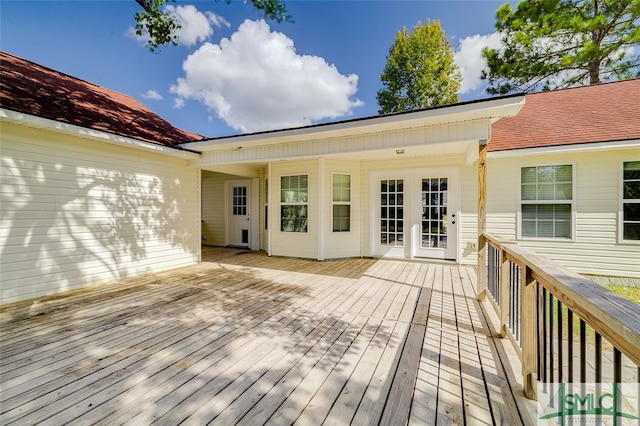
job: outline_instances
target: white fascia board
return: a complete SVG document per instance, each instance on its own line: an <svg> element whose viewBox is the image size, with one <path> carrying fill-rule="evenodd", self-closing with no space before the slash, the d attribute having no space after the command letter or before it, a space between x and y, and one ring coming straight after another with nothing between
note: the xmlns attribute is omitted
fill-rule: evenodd
<svg viewBox="0 0 640 426"><path fill-rule="evenodd" d="M6 122L42 130L47 130L72 136L80 137L100 142L158 153L191 160L196 160L200 158L200 154L193 152L185 151L118 135L75 125L57 121L41 117L0 108L0 121Z"/></svg>
<svg viewBox="0 0 640 426"><path fill-rule="evenodd" d="M422 127L436 126L462 122L489 119L493 122L500 118L515 116L525 103L525 95L521 95L453 105L405 113L395 114L316 125L304 127L217 138L203 141L185 143L180 146L184 148L201 152L245 148L253 146L271 145L314 140L336 138L374 133L380 133Z"/></svg>
<svg viewBox="0 0 640 426"><path fill-rule="evenodd" d="M544 147L527 148L499 151L491 151L487 154L489 158L510 158L528 156L551 155L555 154L579 152L586 152L608 150L615 150L636 148L640 148L640 139L634 139L630 140L605 142L583 143Z"/></svg>

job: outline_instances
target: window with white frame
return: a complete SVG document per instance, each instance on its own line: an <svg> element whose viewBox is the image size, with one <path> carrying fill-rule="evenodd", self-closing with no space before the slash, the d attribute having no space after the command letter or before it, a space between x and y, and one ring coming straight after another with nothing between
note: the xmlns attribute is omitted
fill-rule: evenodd
<svg viewBox="0 0 640 426"><path fill-rule="evenodd" d="M551 165L546 166L522 167L521 172L521 224L520 233L522 237L562 238L572 238L573 177L573 165Z"/></svg>
<svg viewBox="0 0 640 426"><path fill-rule="evenodd" d="M333 174L332 191L332 206L333 228L333 232L350 232L351 201L351 176L346 174Z"/></svg>
<svg viewBox="0 0 640 426"><path fill-rule="evenodd" d="M292 176L281 176L281 231L286 232L307 232L308 212L308 175L294 175Z"/></svg>
<svg viewBox="0 0 640 426"><path fill-rule="evenodd" d="M623 240L640 240L640 161L633 161L623 163L622 207L623 219L622 218L623 236Z"/></svg>

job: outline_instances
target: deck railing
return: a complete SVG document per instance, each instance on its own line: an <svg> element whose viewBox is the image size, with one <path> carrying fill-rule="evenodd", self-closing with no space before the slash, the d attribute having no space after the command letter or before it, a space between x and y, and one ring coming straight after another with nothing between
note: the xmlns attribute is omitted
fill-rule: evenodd
<svg viewBox="0 0 640 426"><path fill-rule="evenodd" d="M511 341L521 360L524 391L527 398L537 399L537 383L640 383L640 305L615 294L609 290L543 257L512 242L504 241L494 236L483 234L487 244L486 275L487 283L479 283L479 300L484 298L484 292L490 296L486 298L495 309L500 321L500 334Z"/></svg>

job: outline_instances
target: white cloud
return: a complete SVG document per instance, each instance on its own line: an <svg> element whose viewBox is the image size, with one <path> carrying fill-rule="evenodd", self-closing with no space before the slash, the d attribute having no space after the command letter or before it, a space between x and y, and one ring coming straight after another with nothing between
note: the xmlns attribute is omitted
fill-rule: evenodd
<svg viewBox="0 0 640 426"><path fill-rule="evenodd" d="M481 73L486 66L486 62L482 55L482 49L485 47L496 49L502 47L501 36L498 32L486 35L472 35L459 40L459 46L455 53L455 62L460 68L463 77L460 89L460 93L464 94L476 90L482 86Z"/></svg>
<svg viewBox="0 0 640 426"><path fill-rule="evenodd" d="M177 32L178 39L180 44L188 46L192 46L200 42L207 40L213 33L213 29L212 25L218 28L224 25L229 28L230 24L225 19L209 11L203 12L198 11L195 6L191 5L179 6L168 5L165 9L166 12L175 16L181 27Z"/></svg>
<svg viewBox="0 0 640 426"><path fill-rule="evenodd" d="M164 8L164 11L174 16L181 27L176 32L178 43L189 47L207 40L213 35L214 27L219 28L224 26L228 28L230 25L224 18L210 11L200 12L194 5L175 6L169 5ZM136 35L134 27L130 27L125 34L130 38L137 40L143 44L147 44L150 37L146 33L141 36Z"/></svg>
<svg viewBox="0 0 640 426"><path fill-rule="evenodd" d="M154 90L151 89L146 92L147 93L142 94L142 96L144 99L155 100L162 100L163 98L161 94Z"/></svg>
<svg viewBox="0 0 640 426"><path fill-rule="evenodd" d="M174 101L174 108L179 109L183 108L185 104L185 100L182 98L175 98Z"/></svg>
<svg viewBox="0 0 640 426"><path fill-rule="evenodd" d="M325 118L334 118L350 114L353 108L362 105L361 101L352 98L357 91L358 75L341 75L334 65L329 64L321 57L297 54L292 40L280 32L272 32L266 22L246 20L229 39L222 39L220 44L205 43L183 62L184 77L179 78L170 90L181 99L196 99L210 108L231 127L242 132L249 132L306 125Z"/></svg>

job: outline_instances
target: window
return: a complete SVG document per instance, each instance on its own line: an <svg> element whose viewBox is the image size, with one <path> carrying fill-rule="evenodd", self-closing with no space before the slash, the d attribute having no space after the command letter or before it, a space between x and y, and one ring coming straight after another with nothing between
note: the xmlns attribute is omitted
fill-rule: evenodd
<svg viewBox="0 0 640 426"><path fill-rule="evenodd" d="M573 169L571 165L525 167L521 169L521 237L572 238Z"/></svg>
<svg viewBox="0 0 640 426"><path fill-rule="evenodd" d="M239 187L233 187L233 215L237 215L246 216L247 214L247 186L241 186Z"/></svg>
<svg viewBox="0 0 640 426"><path fill-rule="evenodd" d="M350 218L351 196L351 176L343 174L334 174L333 177L332 189L333 193L332 199L333 207L333 232L346 232L350 231Z"/></svg>
<svg viewBox="0 0 640 426"><path fill-rule="evenodd" d="M623 182L622 189L623 193L622 200L623 220L622 224L623 230L623 240L640 240L640 161L634 161L632 162L625 162L623 166Z"/></svg>
<svg viewBox="0 0 640 426"><path fill-rule="evenodd" d="M295 175L293 176L281 176L281 231L286 232L307 232L308 208L308 175Z"/></svg>

